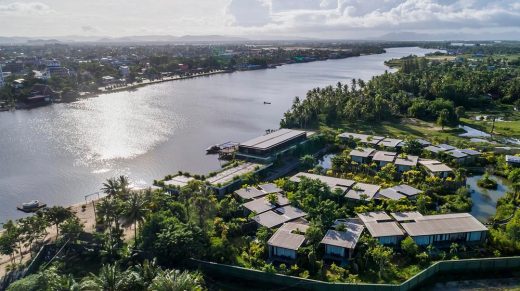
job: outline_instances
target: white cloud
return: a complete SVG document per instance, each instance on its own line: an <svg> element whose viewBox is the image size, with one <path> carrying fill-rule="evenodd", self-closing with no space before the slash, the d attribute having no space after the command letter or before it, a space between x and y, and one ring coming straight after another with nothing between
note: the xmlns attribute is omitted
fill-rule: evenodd
<svg viewBox="0 0 520 291"><path fill-rule="evenodd" d="M39 15L48 14L54 11L46 4L39 2L12 2L5 4L0 4L0 13L5 14L41 14Z"/></svg>

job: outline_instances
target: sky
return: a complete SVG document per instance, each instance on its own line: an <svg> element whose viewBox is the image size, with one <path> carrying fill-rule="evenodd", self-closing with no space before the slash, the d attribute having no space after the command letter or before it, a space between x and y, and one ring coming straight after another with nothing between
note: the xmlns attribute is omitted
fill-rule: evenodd
<svg viewBox="0 0 520 291"><path fill-rule="evenodd" d="M330 38L362 39L376 37L390 33L409 32L449 35L469 34L493 36L500 38L520 39L520 1L515 0L360 0L141 0L0 0L0 36L21 36L30 37L78 35L89 36L176 35L223 35L242 36L252 39L259 37Z"/></svg>

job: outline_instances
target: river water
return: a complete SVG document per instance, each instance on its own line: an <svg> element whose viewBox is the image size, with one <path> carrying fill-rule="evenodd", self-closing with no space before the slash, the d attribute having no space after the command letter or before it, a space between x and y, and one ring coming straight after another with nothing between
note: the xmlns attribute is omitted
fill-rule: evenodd
<svg viewBox="0 0 520 291"><path fill-rule="evenodd" d="M391 48L384 54L283 66L273 69L230 73L151 85L132 91L107 94L67 104L58 104L26 111L0 112L0 221L22 217L22 213L16 211L16 205L26 201L37 199L50 205L66 205L84 201L84 195L98 191L104 179L117 175L127 175L138 184L150 184L153 180L181 170L196 173L205 173L220 168L219 163L215 156L205 156L205 149L212 144L228 141L243 141L262 134L268 129L278 128L283 113L290 107L295 96L304 97L309 89L319 86L334 85L339 81L348 82L354 77L366 80L387 70L383 61L413 54L422 55L433 50L415 48ZM272 105L263 105L266 100Z"/></svg>

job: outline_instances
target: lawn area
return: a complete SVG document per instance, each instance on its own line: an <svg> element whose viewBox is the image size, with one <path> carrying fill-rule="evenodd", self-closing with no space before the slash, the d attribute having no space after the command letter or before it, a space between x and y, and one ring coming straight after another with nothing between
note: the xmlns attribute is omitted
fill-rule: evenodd
<svg viewBox="0 0 520 291"><path fill-rule="evenodd" d="M411 118L404 118L395 122L382 122L375 124L360 123L352 124L342 124L341 128L346 131L363 132L363 133L401 138L403 139L407 137L423 138L432 141L440 141L445 142L449 141L453 142L464 141L468 141L467 139L459 137L458 134L463 133L460 129L447 127L443 130L435 124Z"/></svg>
<svg viewBox="0 0 520 291"><path fill-rule="evenodd" d="M511 121L496 121L495 123L494 134L498 134L503 136L516 137L520 137L520 120L513 120ZM462 118L461 121L469 126L486 132L491 134L492 126L492 121L482 120L477 120L465 118Z"/></svg>

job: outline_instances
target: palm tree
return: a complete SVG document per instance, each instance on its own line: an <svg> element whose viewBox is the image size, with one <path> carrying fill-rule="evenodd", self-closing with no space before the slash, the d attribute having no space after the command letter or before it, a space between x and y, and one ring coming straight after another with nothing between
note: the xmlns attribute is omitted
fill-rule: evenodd
<svg viewBox="0 0 520 291"><path fill-rule="evenodd" d="M132 278L138 276L135 272L131 271L127 272L123 272L115 265L103 265L98 275L92 274L92 273L81 282L81 290L87 290L112 291L127 290L127 288L134 280L139 278Z"/></svg>
<svg viewBox="0 0 520 291"><path fill-rule="evenodd" d="M203 281L202 276L198 273L192 273L185 271L181 272L177 270L168 270L161 273L155 277L152 283L148 289L152 291L196 291L203 290Z"/></svg>
<svg viewBox="0 0 520 291"><path fill-rule="evenodd" d="M147 204L142 193L135 192L130 195L129 199L126 203L124 211L123 216L127 221L131 221L134 225L134 236L135 242L136 244L138 239L137 235L138 225L144 221L145 216L148 211L147 207L146 209Z"/></svg>
<svg viewBox="0 0 520 291"><path fill-rule="evenodd" d="M101 188L101 192L102 191L109 196L114 196L120 191L121 187L120 182L114 178L109 178L111 179L107 179L105 183L103 183L103 187Z"/></svg>
<svg viewBox="0 0 520 291"><path fill-rule="evenodd" d="M129 188L128 187L130 183L129 184L129 180L127 176L121 175L118 179L119 189L122 194L125 195L129 192Z"/></svg>

